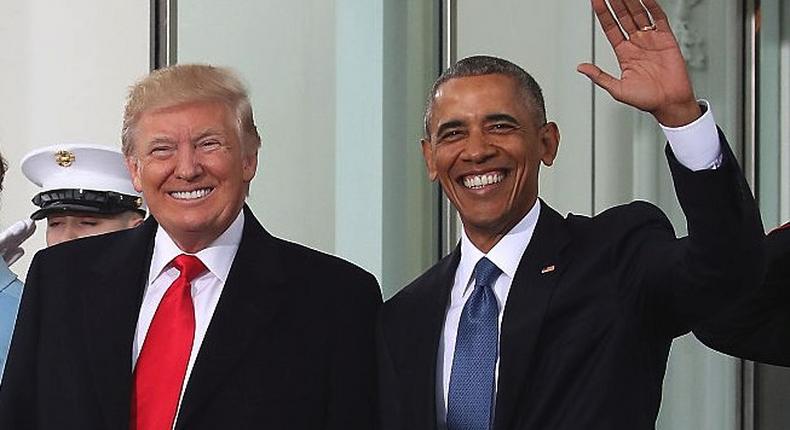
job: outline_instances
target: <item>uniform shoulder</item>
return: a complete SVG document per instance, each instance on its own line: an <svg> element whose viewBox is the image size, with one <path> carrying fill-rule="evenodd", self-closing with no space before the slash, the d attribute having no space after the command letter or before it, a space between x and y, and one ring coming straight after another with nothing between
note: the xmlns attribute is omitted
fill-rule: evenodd
<svg viewBox="0 0 790 430"><path fill-rule="evenodd" d="M143 232L140 227L123 230L103 234L75 239L45 248L37 252L36 257L45 260L55 262L61 261L67 264L76 260L91 261L91 259L105 256L109 253L116 253L120 254L129 247L130 243L142 239Z"/></svg>

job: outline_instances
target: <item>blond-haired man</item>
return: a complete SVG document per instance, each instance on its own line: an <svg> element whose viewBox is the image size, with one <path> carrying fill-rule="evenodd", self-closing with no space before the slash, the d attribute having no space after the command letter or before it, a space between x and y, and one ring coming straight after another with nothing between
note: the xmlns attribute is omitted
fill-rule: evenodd
<svg viewBox="0 0 790 430"><path fill-rule="evenodd" d="M91 428L176 429L262 428L275 429L369 429L373 425L375 362L373 322L382 297L374 278L353 264L268 235L244 202L257 167L257 153L260 143L245 88L229 70L204 65L180 65L153 72L131 89L123 122L123 151L136 189L142 192L152 217L136 230L81 241L77 247L65 244L38 254L32 265L7 366L5 383L0 392L0 428L79 429ZM63 286L80 283L81 295Z"/></svg>

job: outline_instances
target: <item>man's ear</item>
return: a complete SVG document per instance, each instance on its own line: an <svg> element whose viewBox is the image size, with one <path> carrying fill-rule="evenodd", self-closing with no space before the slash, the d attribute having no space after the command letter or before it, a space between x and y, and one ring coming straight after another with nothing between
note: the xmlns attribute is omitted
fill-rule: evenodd
<svg viewBox="0 0 790 430"><path fill-rule="evenodd" d="M433 156L433 145L429 139L424 138L420 140L422 148L423 156L425 160L428 176L431 181L436 181L437 177L437 173Z"/></svg>
<svg viewBox="0 0 790 430"><path fill-rule="evenodd" d="M254 177L257 171L258 157L258 150L257 148L251 151L247 151L243 149L243 157L242 164L243 174L243 178L246 183L250 183Z"/></svg>
<svg viewBox="0 0 790 430"><path fill-rule="evenodd" d="M142 192L142 188L141 183L139 171L139 162L136 156L125 156L125 161L127 169L129 172L132 179L133 186L138 193Z"/></svg>
<svg viewBox="0 0 790 430"><path fill-rule="evenodd" d="M553 122L547 122L541 129L540 136L543 152L541 160L545 166L552 166L558 152L558 148L560 140L560 133L557 125Z"/></svg>

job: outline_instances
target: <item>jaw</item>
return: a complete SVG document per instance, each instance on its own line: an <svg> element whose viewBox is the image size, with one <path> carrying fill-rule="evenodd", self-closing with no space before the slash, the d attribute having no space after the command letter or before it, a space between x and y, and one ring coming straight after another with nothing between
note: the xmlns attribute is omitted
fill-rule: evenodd
<svg viewBox="0 0 790 430"><path fill-rule="evenodd" d="M446 193L458 211L466 233L470 240L483 252L487 252L509 231L525 216L535 203L537 193L524 194L522 187L529 186L516 181L516 174L509 170L501 182L479 187L470 188L464 185L463 181L454 181L443 184Z"/></svg>
<svg viewBox="0 0 790 430"><path fill-rule="evenodd" d="M205 195L198 195L194 198L180 199L173 196L169 192L160 193L161 200L158 206L152 210L152 214L180 248L186 252L196 252L205 248L215 241L231 224L235 220L244 204L244 196L229 196L229 190L217 187Z"/></svg>

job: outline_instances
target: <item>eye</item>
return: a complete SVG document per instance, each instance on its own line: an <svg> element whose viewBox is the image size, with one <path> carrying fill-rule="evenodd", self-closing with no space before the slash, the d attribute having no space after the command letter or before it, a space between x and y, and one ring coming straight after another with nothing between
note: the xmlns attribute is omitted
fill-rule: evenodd
<svg viewBox="0 0 790 430"><path fill-rule="evenodd" d="M207 150L211 150L220 147L222 144L222 142L216 139L206 139L199 142L198 145L199 148Z"/></svg>
<svg viewBox="0 0 790 430"><path fill-rule="evenodd" d="M153 144L149 150L149 154L155 157L159 158L163 158L168 156L172 154L175 148L171 145L165 144Z"/></svg>
<svg viewBox="0 0 790 430"><path fill-rule="evenodd" d="M92 219L86 219L80 221L80 225L89 227L93 227L99 224L98 220Z"/></svg>
<svg viewBox="0 0 790 430"><path fill-rule="evenodd" d="M505 122L498 122L493 124L489 127L489 131L493 133L507 133L518 128L513 124Z"/></svg>
<svg viewBox="0 0 790 430"><path fill-rule="evenodd" d="M450 129L445 131L438 137L440 142L445 141L450 142L458 140L463 137L464 133L461 129Z"/></svg>
<svg viewBox="0 0 790 430"><path fill-rule="evenodd" d="M48 221L48 228L56 228L62 225L62 222L58 221Z"/></svg>

